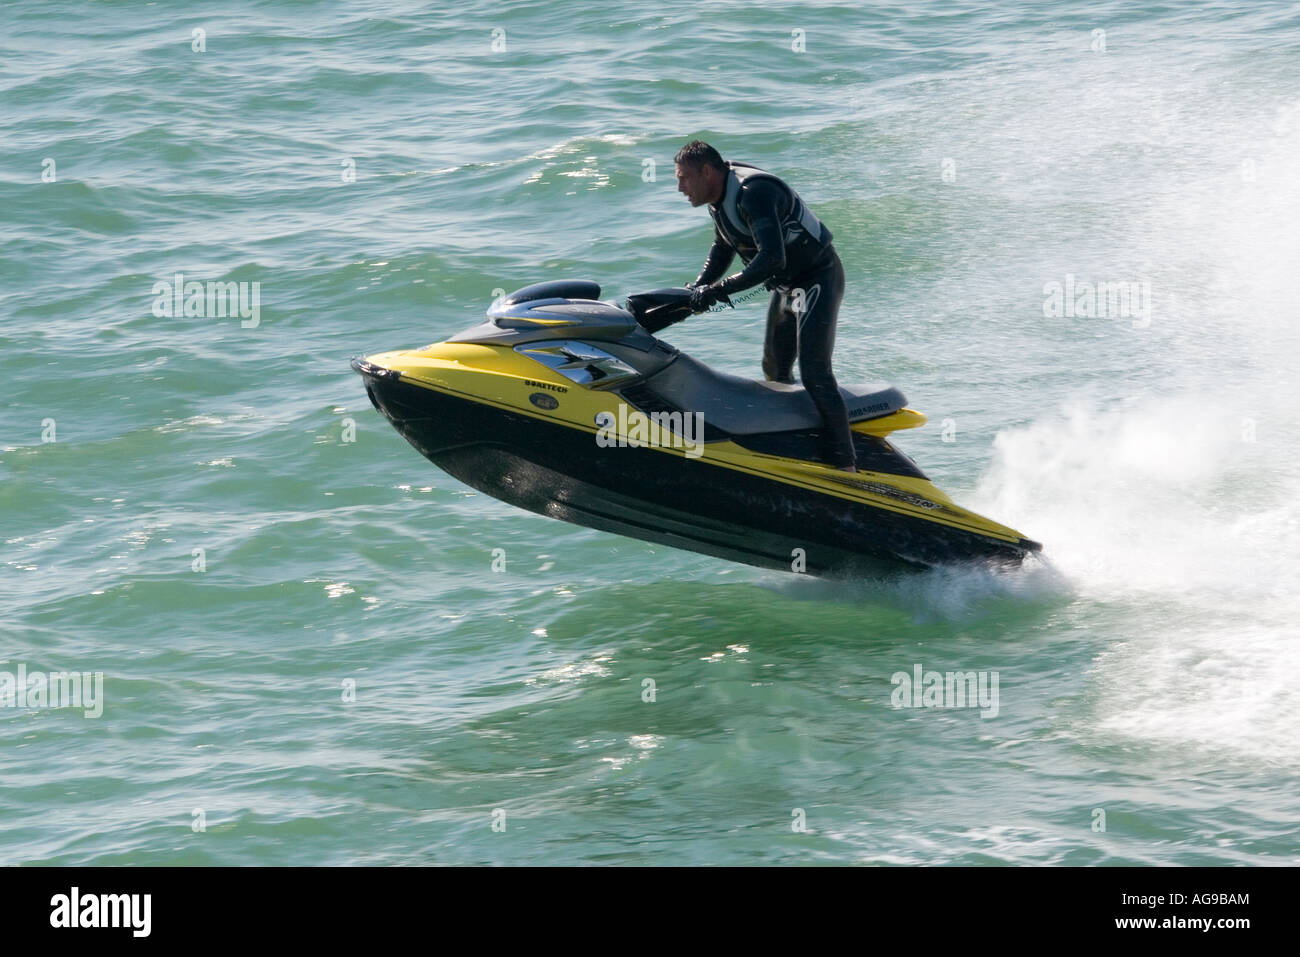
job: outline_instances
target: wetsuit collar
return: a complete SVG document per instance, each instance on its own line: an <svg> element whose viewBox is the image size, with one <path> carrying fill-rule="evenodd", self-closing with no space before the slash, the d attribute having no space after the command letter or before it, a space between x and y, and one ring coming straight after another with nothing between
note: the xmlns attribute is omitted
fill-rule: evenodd
<svg viewBox="0 0 1300 957"><path fill-rule="evenodd" d="M739 180L732 168L729 165L724 180L722 194L717 202L709 204L715 210L721 210L729 195L738 190L740 185Z"/></svg>

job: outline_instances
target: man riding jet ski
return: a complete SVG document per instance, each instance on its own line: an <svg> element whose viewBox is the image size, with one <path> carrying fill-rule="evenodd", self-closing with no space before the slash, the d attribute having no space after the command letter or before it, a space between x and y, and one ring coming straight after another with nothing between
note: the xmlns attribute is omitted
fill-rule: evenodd
<svg viewBox="0 0 1300 957"><path fill-rule="evenodd" d="M831 368L837 314L845 286L845 272L833 245L831 231L807 208L796 192L779 178L745 162L724 162L715 147L695 139L683 147L674 158L678 188L695 207L707 203L715 228L714 240L699 277L692 283L691 311L700 313L719 301L730 303L729 295L764 283L771 290L762 370L768 380L793 385L792 368L797 353L803 385L816 406L824 426L825 457L829 464L848 472L857 471L847 408ZM746 268L719 281L738 252Z"/></svg>

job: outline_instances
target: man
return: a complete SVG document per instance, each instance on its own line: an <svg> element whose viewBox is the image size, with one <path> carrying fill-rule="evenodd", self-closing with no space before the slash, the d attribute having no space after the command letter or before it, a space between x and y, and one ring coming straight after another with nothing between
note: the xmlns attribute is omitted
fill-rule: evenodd
<svg viewBox="0 0 1300 957"><path fill-rule="evenodd" d="M792 384L792 369L797 353L802 383L821 414L826 433L826 457L832 466L855 473L855 458L847 411L831 368L836 319L845 284L844 270L832 243L832 233L806 207L796 192L779 178L747 163L724 162L715 148L696 139L685 145L674 157L678 188L694 206L707 205L715 227L714 240L699 276L692 284L691 310L698 313L736 293L762 283L772 290L768 311L763 370L768 380ZM745 264L744 270L720 280L738 253Z"/></svg>

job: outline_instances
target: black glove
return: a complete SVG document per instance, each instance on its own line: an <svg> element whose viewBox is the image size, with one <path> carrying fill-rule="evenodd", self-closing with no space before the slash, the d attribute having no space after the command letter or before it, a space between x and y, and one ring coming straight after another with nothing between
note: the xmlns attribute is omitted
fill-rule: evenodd
<svg viewBox="0 0 1300 957"><path fill-rule="evenodd" d="M728 305L732 305L730 300L717 284L693 287L689 303L692 313L700 313L706 311L713 305L719 302L724 302Z"/></svg>

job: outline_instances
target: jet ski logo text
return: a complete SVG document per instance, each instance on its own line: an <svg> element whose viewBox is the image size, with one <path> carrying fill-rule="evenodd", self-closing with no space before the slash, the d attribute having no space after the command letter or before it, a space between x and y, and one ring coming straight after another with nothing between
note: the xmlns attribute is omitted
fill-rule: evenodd
<svg viewBox="0 0 1300 957"><path fill-rule="evenodd" d="M597 414L595 422L599 428L596 434L597 445L602 448L651 447L684 448L686 457L697 458L702 455L704 425L702 412L655 412L647 415L620 402L617 415L607 411Z"/></svg>

